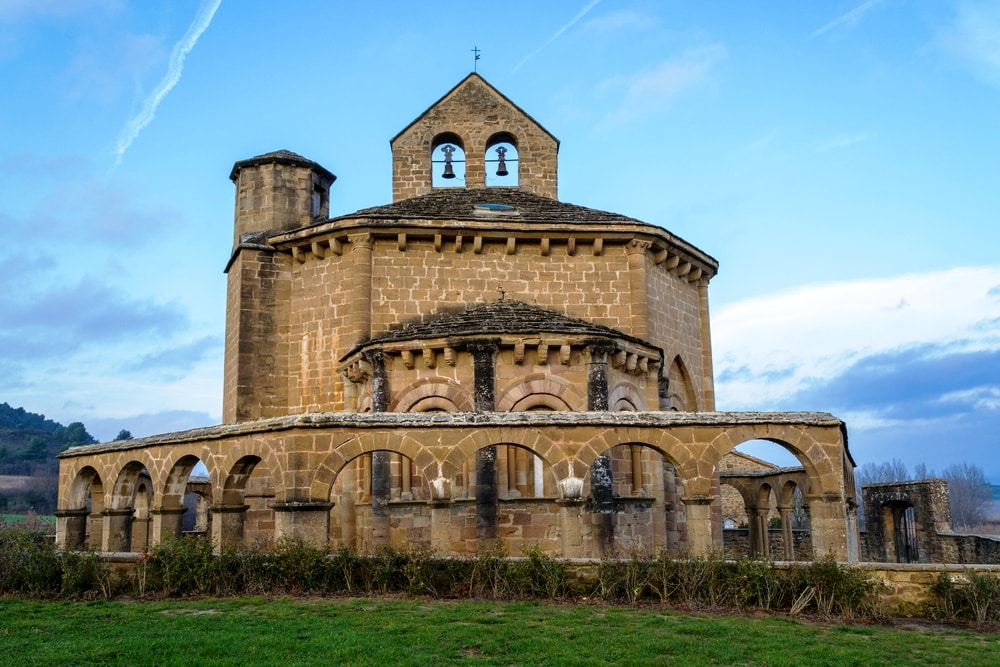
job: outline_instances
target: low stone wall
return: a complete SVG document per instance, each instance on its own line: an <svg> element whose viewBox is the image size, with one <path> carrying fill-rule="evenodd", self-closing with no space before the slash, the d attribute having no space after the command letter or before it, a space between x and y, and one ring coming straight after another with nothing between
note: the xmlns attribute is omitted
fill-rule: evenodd
<svg viewBox="0 0 1000 667"><path fill-rule="evenodd" d="M990 565L921 564L862 563L857 565L883 584L880 595L886 614L896 616L921 616L938 604L939 600L933 589L943 573L947 573L955 584L961 584L967 581L966 576L969 571L1000 576L1000 566Z"/></svg>
<svg viewBox="0 0 1000 667"><path fill-rule="evenodd" d="M947 573L954 584L961 586L967 582L968 573L973 572L1000 577L1000 565L912 564L860 563L848 565L863 570L881 584L878 592L882 613L891 616L928 616L941 603L933 589L943 574ZM572 558L558 560L565 565L565 573L571 589L578 591L587 590L597 586L601 560ZM128 576L133 574L141 554L134 553L101 553L102 557L122 576ZM801 567L802 563L774 562L775 567L781 569Z"/></svg>

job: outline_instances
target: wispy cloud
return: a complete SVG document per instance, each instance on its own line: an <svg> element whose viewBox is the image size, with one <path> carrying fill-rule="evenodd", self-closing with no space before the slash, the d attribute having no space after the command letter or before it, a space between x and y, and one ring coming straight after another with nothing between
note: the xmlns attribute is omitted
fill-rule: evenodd
<svg viewBox="0 0 1000 667"><path fill-rule="evenodd" d="M546 48L563 34L577 23L601 1L599 0L592 0L566 24L559 29L544 43L537 49L526 56L513 68L512 72L515 72L532 58Z"/></svg>
<svg viewBox="0 0 1000 667"><path fill-rule="evenodd" d="M583 24L583 29L597 33L607 33L618 32L622 30L647 30L658 25L659 17L630 9L616 11L608 12L600 16L590 19Z"/></svg>
<svg viewBox="0 0 1000 667"><path fill-rule="evenodd" d="M657 111L671 102L678 94L705 80L716 63L728 54L724 45L717 43L688 50L675 58L668 59L653 69L634 76L629 82L623 101L609 119L613 123L624 122L639 115Z"/></svg>
<svg viewBox="0 0 1000 667"><path fill-rule="evenodd" d="M991 85L1000 86L1000 4L993 2L978 2L966 1L958 4L954 23L946 27L938 36L938 44L946 53L970 66L975 74Z"/></svg>
<svg viewBox="0 0 1000 667"><path fill-rule="evenodd" d="M841 149L869 140L871 135L863 133L858 133L854 134L840 135L822 141L817 144L816 149L816 153L824 153L833 150Z"/></svg>
<svg viewBox="0 0 1000 667"><path fill-rule="evenodd" d="M867 13L878 5L883 3L884 0L867 0L850 11L839 16L811 33L809 38L812 39L838 28L842 27L848 30L853 29Z"/></svg>
<svg viewBox="0 0 1000 667"><path fill-rule="evenodd" d="M154 119L158 106L180 80L186 56L191 52L200 37L209 26L222 0L204 0L200 6L194 20L181 40L174 46L168 66L168 71L151 94L147 97L140 113L127 122L120 135L115 150L115 168L120 164L126 151L144 128Z"/></svg>

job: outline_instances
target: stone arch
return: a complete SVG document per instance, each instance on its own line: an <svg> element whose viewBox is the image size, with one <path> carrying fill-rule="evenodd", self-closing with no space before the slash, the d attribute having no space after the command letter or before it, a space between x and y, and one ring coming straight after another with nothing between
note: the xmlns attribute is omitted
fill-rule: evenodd
<svg viewBox="0 0 1000 667"><path fill-rule="evenodd" d="M141 474L148 472L147 465L140 461L132 460L121 467L114 485L109 509L117 510L132 509L138 482Z"/></svg>
<svg viewBox="0 0 1000 667"><path fill-rule="evenodd" d="M485 145L485 151L484 162L486 166L485 178L487 186L517 187L519 183L519 163L518 142L516 136L509 132L504 131L495 133L488 138ZM495 165L494 173L490 174L490 168ZM507 173L502 173L503 168Z"/></svg>
<svg viewBox="0 0 1000 667"><path fill-rule="evenodd" d="M445 187L464 187L466 183L466 143L457 133L446 131L436 135L431 142L430 158L432 187L438 188ZM452 173L451 177L446 176L447 173Z"/></svg>
<svg viewBox="0 0 1000 667"><path fill-rule="evenodd" d="M70 549L100 548L103 523L103 511L105 507L105 494L101 476L95 468L86 464L76 474L69 485L68 493L64 499L65 507L57 512L63 532L60 543Z"/></svg>
<svg viewBox="0 0 1000 667"><path fill-rule="evenodd" d="M421 412L438 410L448 412L475 412L475 405L470 395L456 382L447 378L426 378L417 381L400 392L390 404L389 412Z"/></svg>
<svg viewBox="0 0 1000 667"><path fill-rule="evenodd" d="M679 354L674 357L667 371L668 385L668 394L670 401L670 409L676 411L683 412L698 411L698 405L697 396L692 383L691 377L681 356Z"/></svg>
<svg viewBox="0 0 1000 667"><path fill-rule="evenodd" d="M609 393L608 402L610 410L614 412L625 411L643 411L647 409L645 398L634 384L630 382L620 382L610 389Z"/></svg>
<svg viewBox="0 0 1000 667"><path fill-rule="evenodd" d="M183 454L170 467L160 497L160 508L175 508L183 506L183 498L190 475L195 466L200 462L204 463L199 457L193 454Z"/></svg>
<svg viewBox="0 0 1000 667"><path fill-rule="evenodd" d="M496 408L498 412L515 412L541 408L557 411L586 411L586 398L569 382L556 376L545 374L532 374L509 383L497 397Z"/></svg>

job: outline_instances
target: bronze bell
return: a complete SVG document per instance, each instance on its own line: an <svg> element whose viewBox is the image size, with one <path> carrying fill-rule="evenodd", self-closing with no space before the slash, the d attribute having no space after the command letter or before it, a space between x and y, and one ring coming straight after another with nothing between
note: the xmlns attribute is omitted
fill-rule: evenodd
<svg viewBox="0 0 1000 667"><path fill-rule="evenodd" d="M455 149L453 146L447 145L441 148L445 155L445 162L444 171L441 178L447 179L451 179L455 178L452 161L452 155Z"/></svg>
<svg viewBox="0 0 1000 667"><path fill-rule="evenodd" d="M507 169L505 161L505 157L506 149L502 147L496 148L498 156L498 166L496 174L498 176L507 176L509 173Z"/></svg>

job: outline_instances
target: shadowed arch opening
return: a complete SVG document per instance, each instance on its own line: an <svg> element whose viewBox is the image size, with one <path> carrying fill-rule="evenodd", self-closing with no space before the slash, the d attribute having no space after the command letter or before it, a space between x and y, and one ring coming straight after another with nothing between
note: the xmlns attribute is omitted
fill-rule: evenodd
<svg viewBox="0 0 1000 667"><path fill-rule="evenodd" d="M686 513L682 498L684 494L684 483L678 474L676 464L660 449L647 443L633 442L614 446L602 453L590 467L584 483L584 494L589 496L592 510L590 517L595 548L604 555L634 551L653 553L660 549L676 550L686 545Z"/></svg>
<svg viewBox="0 0 1000 667"><path fill-rule="evenodd" d="M671 363L667 372L668 384L668 394L670 402L670 410L682 412L698 411L698 403L690 375L681 357L677 354Z"/></svg>
<svg viewBox="0 0 1000 667"><path fill-rule="evenodd" d="M517 187L519 183L519 159L516 136L508 132L498 132L488 139L486 145L486 152L484 157L486 185L492 187Z"/></svg>
<svg viewBox="0 0 1000 667"><path fill-rule="evenodd" d="M105 507L105 500L103 484L99 474L92 466L85 466L77 474L70 485L66 501L67 507L60 512L65 516L65 546L70 549L101 549L103 519L103 511Z"/></svg>
<svg viewBox="0 0 1000 667"><path fill-rule="evenodd" d="M430 154L432 187L438 188L451 187L464 187L466 183L466 168L465 145L461 137L453 132L444 132L435 136L432 141Z"/></svg>
<svg viewBox="0 0 1000 667"><path fill-rule="evenodd" d="M361 553L373 553L383 545L401 546L405 544L430 548L431 544L430 522L427 502L431 497L428 483L421 469L412 458L400 452L384 450L377 450L363 453L347 461L337 473L329 491L329 499L333 504L330 514L329 539L331 547L346 547Z"/></svg>

